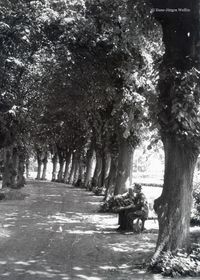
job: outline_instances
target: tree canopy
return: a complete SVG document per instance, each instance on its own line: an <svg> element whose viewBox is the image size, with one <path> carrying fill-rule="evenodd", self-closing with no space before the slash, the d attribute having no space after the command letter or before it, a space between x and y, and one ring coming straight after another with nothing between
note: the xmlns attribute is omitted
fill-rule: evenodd
<svg viewBox="0 0 200 280"><path fill-rule="evenodd" d="M155 204L155 209L158 214L160 228L156 254L169 250L176 250L185 246L188 240L191 199L193 171L199 151L200 123L199 56L199 32L195 30L199 24L199 1L195 0L192 5L181 1L175 4L169 1L169 8L177 9L177 14L156 12L166 6L162 1L128 0L121 1L107 0L22 0L18 1L4 0L0 3L0 145L5 151L5 186L12 186L16 180L11 178L13 173L19 179L24 161L30 150L34 151L40 163L47 161L48 152L52 155L52 161L58 157L60 166L59 179L67 182L84 181L90 182L90 188L105 190L105 195L123 193L129 177L133 151L147 135L152 135L153 142L162 139L165 153L165 173L163 193ZM93 177L90 169L95 154L96 159ZM187 226L176 226L178 219L181 224L186 216ZM174 236L180 233L180 227L184 232L178 242ZM184 4L190 11L189 15L182 12ZM173 196L177 196L177 207L172 200ZM190 160L188 164L185 153ZM183 205L187 201L188 208ZM166 223L167 218L171 223Z"/></svg>

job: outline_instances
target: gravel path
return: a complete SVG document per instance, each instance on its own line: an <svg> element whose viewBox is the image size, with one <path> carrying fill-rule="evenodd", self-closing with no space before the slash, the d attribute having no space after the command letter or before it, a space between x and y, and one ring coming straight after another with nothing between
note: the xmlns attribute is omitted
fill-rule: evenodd
<svg viewBox="0 0 200 280"><path fill-rule="evenodd" d="M58 184L47 182L40 182L32 181L22 190L29 195L24 201L17 200L0 202L0 280L45 280L49 279L58 280L78 279L95 280L102 280L111 279L115 280L143 279L147 280L152 279L163 279L157 275L149 275L140 267L152 255L155 245L156 233L148 233L136 235L132 233L127 234L123 234L116 231L117 226L117 215L111 214L100 214L97 212L101 198L97 197L86 191L62 184Z"/></svg>

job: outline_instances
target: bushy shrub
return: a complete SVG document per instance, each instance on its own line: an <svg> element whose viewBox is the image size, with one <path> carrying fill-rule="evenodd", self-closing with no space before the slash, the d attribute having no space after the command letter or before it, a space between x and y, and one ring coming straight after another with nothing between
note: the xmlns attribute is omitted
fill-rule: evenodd
<svg viewBox="0 0 200 280"><path fill-rule="evenodd" d="M27 196L27 195L23 193L19 190L12 189L6 188L7 189L2 189L0 192L0 200L24 200Z"/></svg>
<svg viewBox="0 0 200 280"><path fill-rule="evenodd" d="M105 188L102 188L96 187L92 189L93 193L97 196L104 196L105 194Z"/></svg>
<svg viewBox="0 0 200 280"><path fill-rule="evenodd" d="M102 204L100 208L100 212L116 212L116 208L128 206L128 205L132 204L133 201L129 197L128 193L123 194L114 196L112 196L108 197L106 201Z"/></svg>
<svg viewBox="0 0 200 280"><path fill-rule="evenodd" d="M188 255L186 252L182 251L177 251L177 252L173 254L169 252L164 253L160 255L160 256L156 261L156 262L150 265L150 270L154 272L155 273L160 273L165 276L171 277L184 276L200 276L200 248L196 248Z"/></svg>

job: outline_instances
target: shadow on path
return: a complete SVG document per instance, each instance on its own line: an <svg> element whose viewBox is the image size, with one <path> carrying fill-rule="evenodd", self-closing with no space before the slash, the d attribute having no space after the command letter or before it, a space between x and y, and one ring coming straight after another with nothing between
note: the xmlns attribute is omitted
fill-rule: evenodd
<svg viewBox="0 0 200 280"><path fill-rule="evenodd" d="M0 222L0 280L39 280L50 279L57 280L80 279L97 280L116 279L120 280L139 279L163 279L158 275L151 275L145 274L144 266L153 253L157 236L155 232L147 231L146 233L134 235L133 233L122 234L116 231L117 225L117 215L113 214L103 214L97 212L101 198L94 196L82 189L75 189L68 185L46 182L30 181L28 185L22 191L28 195L25 201L6 201L0 203L0 209L1 213Z"/></svg>

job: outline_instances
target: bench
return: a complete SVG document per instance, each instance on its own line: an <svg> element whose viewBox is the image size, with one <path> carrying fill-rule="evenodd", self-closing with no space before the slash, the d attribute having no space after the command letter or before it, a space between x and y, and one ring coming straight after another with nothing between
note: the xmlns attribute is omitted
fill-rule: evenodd
<svg viewBox="0 0 200 280"><path fill-rule="evenodd" d="M148 217L148 214L144 212L146 211L140 210L135 210L134 207L130 208L120 207L122 208L116 209L115 213L116 211L119 215L119 218L118 222L119 226L119 230L124 230L128 231L141 232L144 230L144 224Z"/></svg>

